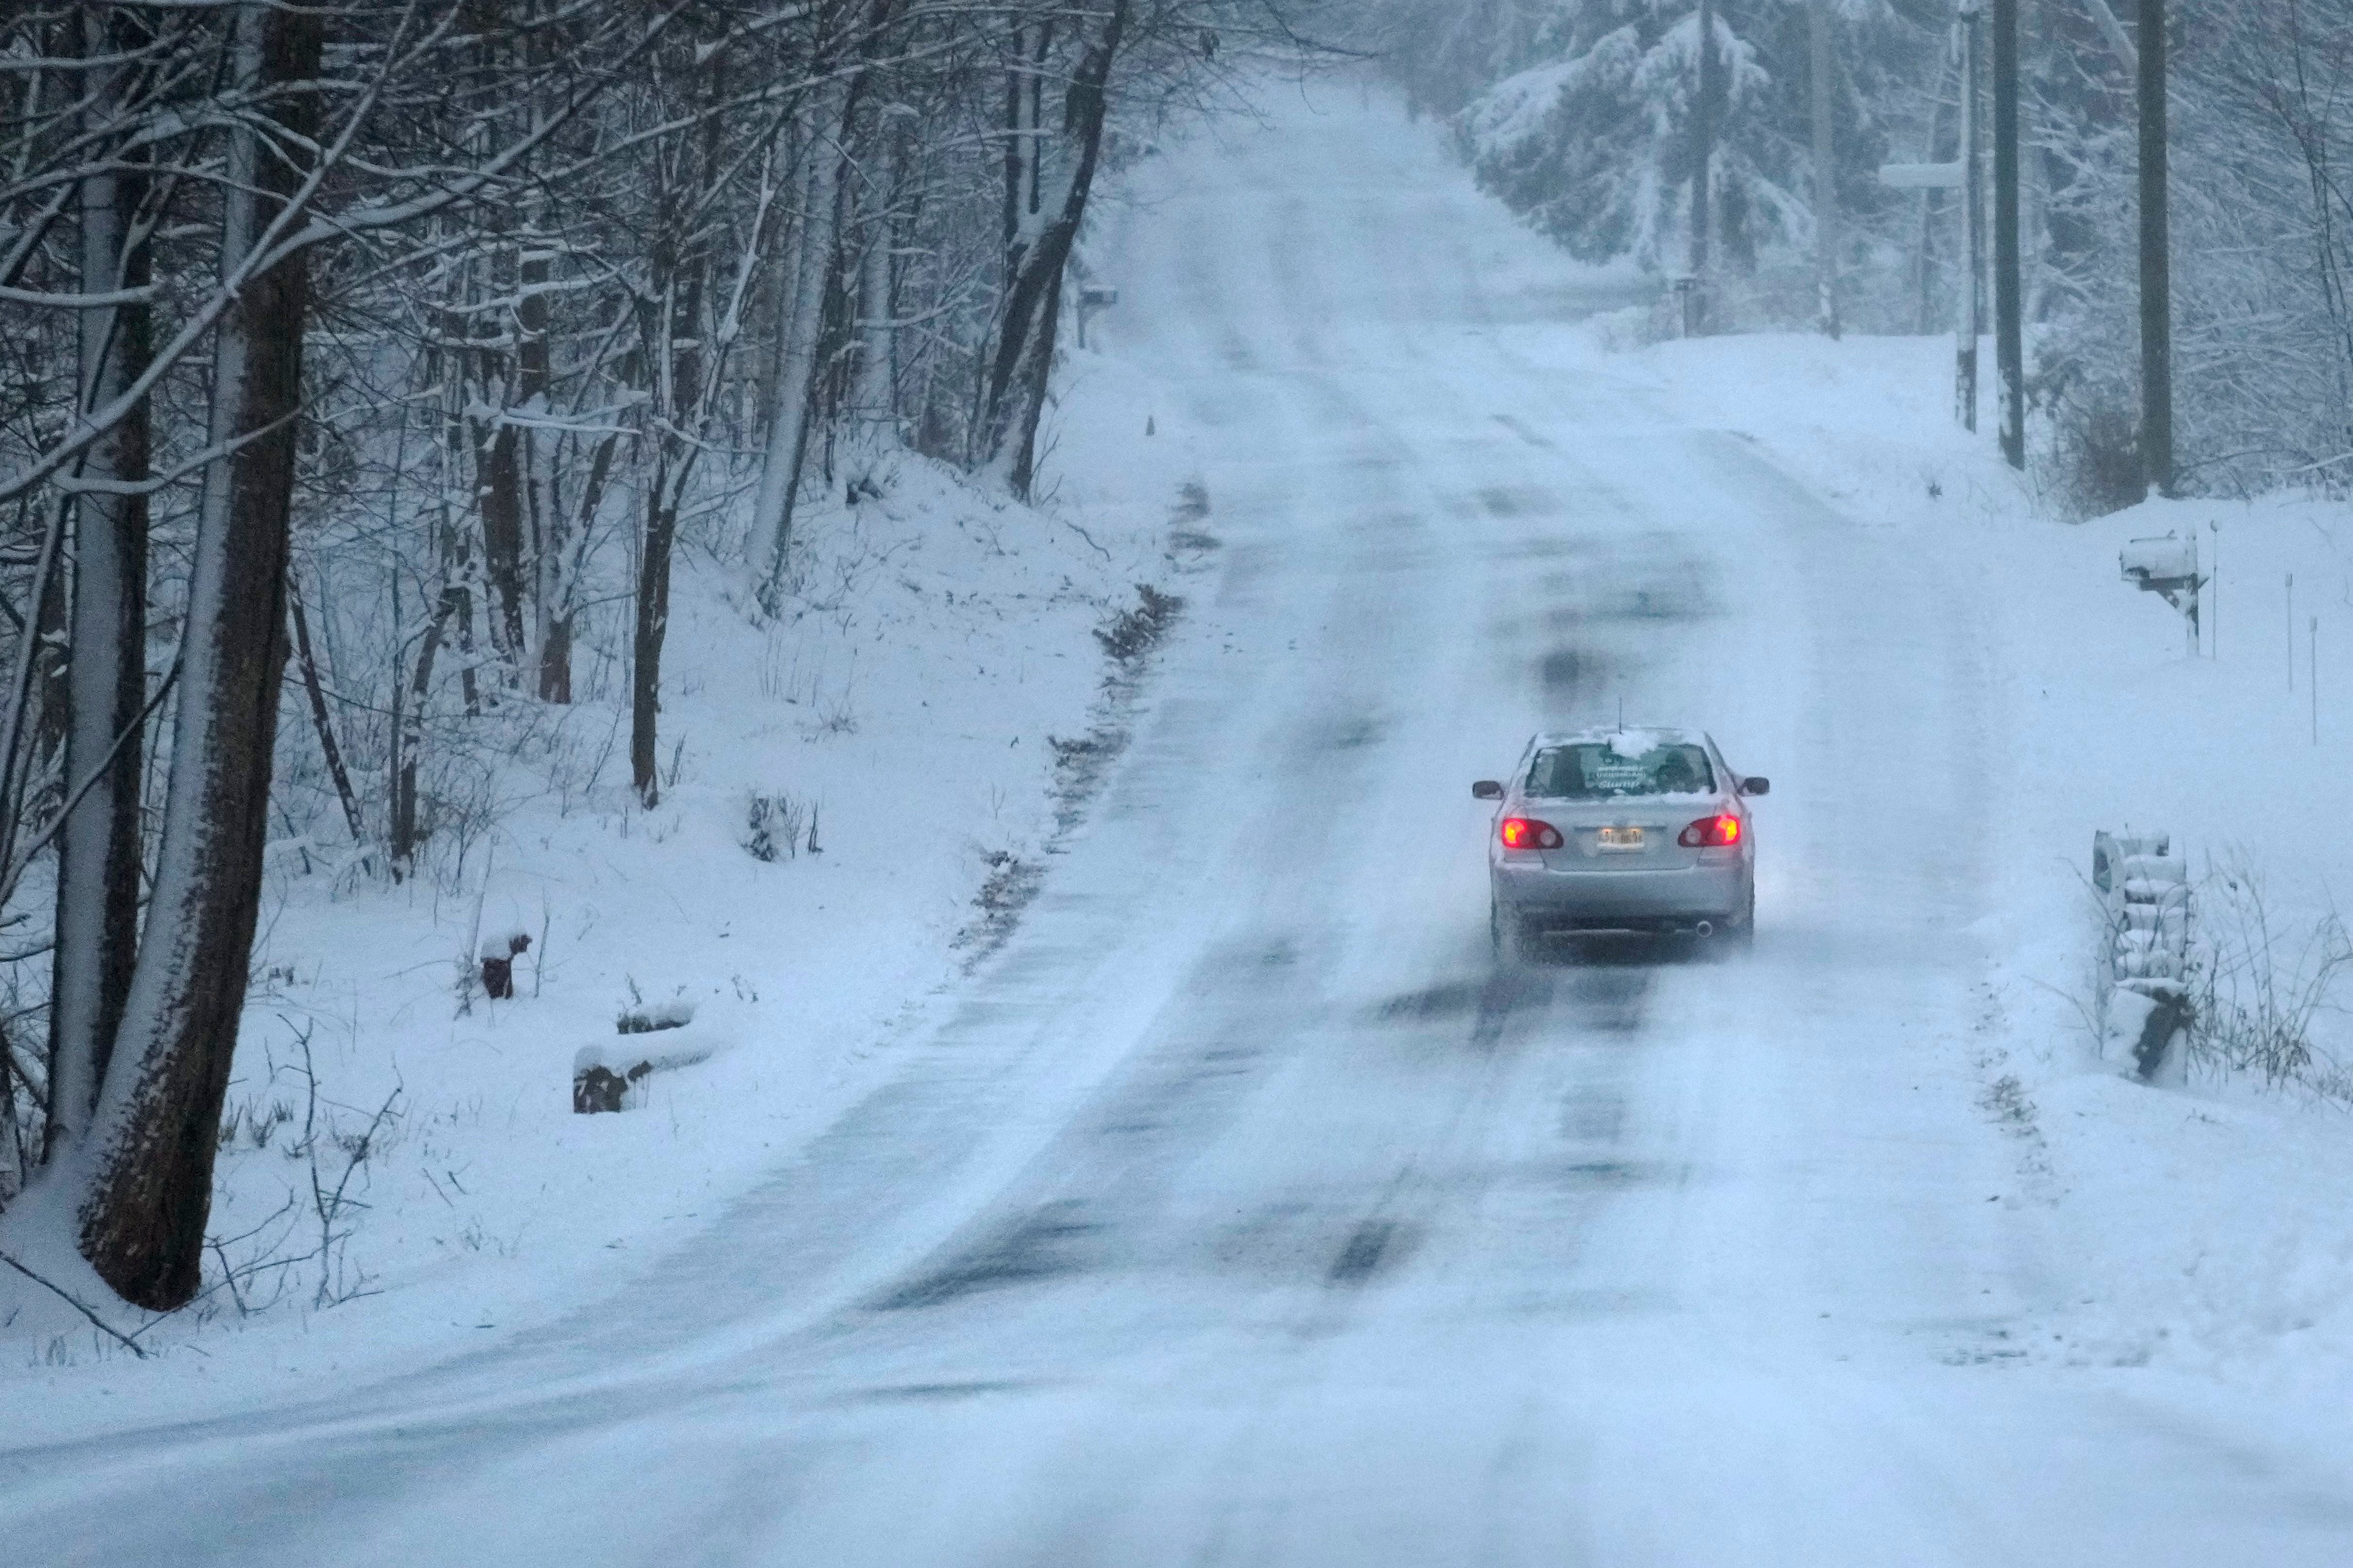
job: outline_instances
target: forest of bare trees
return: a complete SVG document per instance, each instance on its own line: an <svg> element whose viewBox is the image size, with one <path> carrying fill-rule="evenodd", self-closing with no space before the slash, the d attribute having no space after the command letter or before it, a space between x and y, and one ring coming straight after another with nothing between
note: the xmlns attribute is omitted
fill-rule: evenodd
<svg viewBox="0 0 2353 1568"><path fill-rule="evenodd" d="M1300 47L1273 0L343 0L302 8L255 0L30 0L0 17L0 1198L58 1225L123 1299L168 1309L196 1291L214 1149L248 979L267 843L295 839L346 876L401 882L463 847L489 758L530 756L575 700L626 704L630 787L645 805L659 797L665 638L674 564L690 548L726 565L743 616L773 616L794 585L797 510L817 492L855 493L887 453L909 447L1027 496L1062 310L1096 178L1252 59Z"/></svg>

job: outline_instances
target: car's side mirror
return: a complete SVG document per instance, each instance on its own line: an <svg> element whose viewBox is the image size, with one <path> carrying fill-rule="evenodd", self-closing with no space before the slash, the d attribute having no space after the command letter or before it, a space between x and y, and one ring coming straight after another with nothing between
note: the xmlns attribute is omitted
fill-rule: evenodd
<svg viewBox="0 0 2353 1568"><path fill-rule="evenodd" d="M1742 780L1739 793L1744 795L1754 796L1763 796L1769 793L1770 780L1764 777L1749 777Z"/></svg>
<svg viewBox="0 0 2353 1568"><path fill-rule="evenodd" d="M1500 800L1505 792L1501 782L1491 780L1482 780L1472 783L1472 791L1474 798L1484 800Z"/></svg>

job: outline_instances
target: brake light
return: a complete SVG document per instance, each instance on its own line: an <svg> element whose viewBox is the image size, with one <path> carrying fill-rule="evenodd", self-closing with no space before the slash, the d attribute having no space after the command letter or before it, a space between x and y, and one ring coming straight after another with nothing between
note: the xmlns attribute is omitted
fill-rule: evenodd
<svg viewBox="0 0 2353 1568"><path fill-rule="evenodd" d="M1559 832L1550 825L1538 820L1514 817L1504 819L1499 829L1501 842L1506 849L1553 849L1562 847L1565 841Z"/></svg>
<svg viewBox="0 0 2353 1568"><path fill-rule="evenodd" d="M1678 836L1678 843L1686 847L1718 847L1737 846L1741 837L1741 820L1728 814L1694 821Z"/></svg>

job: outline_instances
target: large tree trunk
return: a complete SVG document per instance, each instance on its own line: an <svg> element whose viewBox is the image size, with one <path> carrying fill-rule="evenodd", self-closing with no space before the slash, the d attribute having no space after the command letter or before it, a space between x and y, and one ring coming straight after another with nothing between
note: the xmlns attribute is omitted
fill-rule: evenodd
<svg viewBox="0 0 2353 1568"><path fill-rule="evenodd" d="M1130 16L1130 0L1114 0L1074 74L1066 96L1061 132L1068 165L1058 201L1032 200L1033 220L1021 224L1010 250L1008 290L984 398L982 465L1001 473L1016 495L1027 500L1034 482L1036 434L1043 411L1056 342L1064 273L1081 226L1099 159L1107 104L1106 86Z"/></svg>
<svg viewBox="0 0 2353 1568"><path fill-rule="evenodd" d="M100 1275L129 1301L158 1310L183 1305L196 1293L222 1102L236 1043L259 902L271 755L286 646L284 597L308 281L307 259L299 251L249 281L217 329L212 383L212 438L247 443L206 470L194 547L167 800L151 910L90 1139L79 1219L80 1249ZM316 97L282 89L316 79L322 53L322 14L254 2L234 16L233 67L280 129L266 150L256 130L239 131L229 144L222 229L224 266L238 264L297 187L319 113Z"/></svg>
<svg viewBox="0 0 2353 1568"><path fill-rule="evenodd" d="M92 781L65 818L60 834L45 1159L55 1159L81 1141L95 1110L135 963L141 886L141 805L145 668L146 501L143 495L88 489L76 497L64 778L68 797L85 778ZM79 194L81 286L91 294L142 287L149 281L149 257L138 226L144 180L125 172L101 172L85 177ZM81 312L79 322L79 393L83 408L102 407L144 370L150 352L150 317L143 303ZM136 482L147 477L148 415L143 403L90 447L78 478L89 487ZM134 52L125 16L84 12L84 48L92 58ZM94 146L109 143L109 102L129 68L121 67L96 82L85 124Z"/></svg>

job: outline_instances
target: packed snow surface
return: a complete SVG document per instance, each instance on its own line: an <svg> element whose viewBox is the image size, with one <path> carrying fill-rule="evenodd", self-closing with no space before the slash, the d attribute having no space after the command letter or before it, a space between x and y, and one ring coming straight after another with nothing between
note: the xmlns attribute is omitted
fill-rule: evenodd
<svg viewBox="0 0 2353 1568"><path fill-rule="evenodd" d="M1133 510L1136 475L1205 490L1190 605L1128 720L1133 743L1052 839L993 837L960 775L1085 695L1058 674L958 693L951 755L877 718L871 778L914 777L944 827L909 833L906 797L864 794L841 768L825 798L833 847L798 878L754 865L706 812L567 894L631 935L577 953L614 983L649 939L751 1034L658 1105L618 1117L564 1113L560 1074L618 988L529 1037L545 1100L484 1107L500 1135L469 1146L558 1182L550 1145L596 1141L609 1186L559 1186L512 1256L407 1269L375 1298L193 1339L152 1363L36 1350L0 1384L0 1528L13 1563L2337 1564L2353 1560L2353 1178L2342 1113L2212 1077L2160 1092L2095 1058L2070 999L2083 997L2093 934L2077 876L2093 830L2165 828L2274 877L2281 929L2310 930L2345 859L2331 825L2353 726L2353 599L2325 507L2162 504L2071 529L2039 518L1989 450L1947 427L1949 346L1934 341L1669 343L1632 353L1605 317L1626 290L1565 263L1491 205L1437 142L1352 85L1290 92L1253 120L1147 162L1092 244L1094 271L1122 289L1061 385L1063 506L1075 527ZM1464 788L1525 744L1628 710L1704 727L1775 792L1757 805L1760 928L1753 957L1710 963L1641 950L1499 974L1488 955L1482 849L1490 810ZM2220 657L2188 658L2180 622L2116 553L2131 538L2207 526L2221 552ZM942 977L979 844L1050 862L1019 924L969 977ZM712 953L774 902L827 962L755 1004ZM657 912L692 940L650 939L630 891L658 863L713 868ZM522 1004L433 1058L459 1073L525 1037ZM715 746L696 786L733 808L766 753ZM932 913L915 929L877 925L892 877L923 879ZM969 625L976 665L1013 653L994 616ZM714 627L715 686L757 654ZM861 699L918 701L922 666ZM886 1028L877 998L931 986ZM2273 585L2293 571L2311 598L2289 613Z"/></svg>

